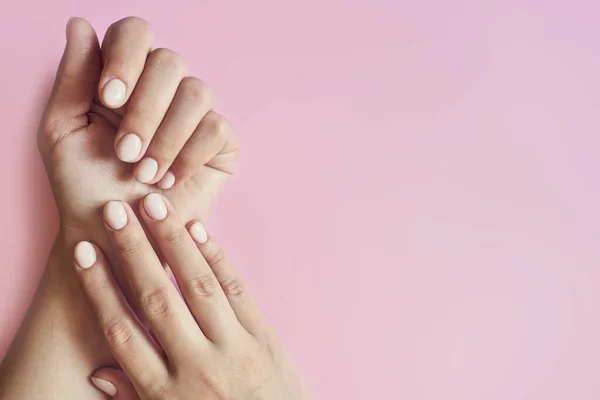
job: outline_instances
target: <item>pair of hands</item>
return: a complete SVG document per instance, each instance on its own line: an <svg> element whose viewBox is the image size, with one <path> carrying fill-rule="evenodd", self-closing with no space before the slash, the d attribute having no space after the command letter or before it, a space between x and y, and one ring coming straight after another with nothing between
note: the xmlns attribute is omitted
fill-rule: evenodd
<svg viewBox="0 0 600 400"><path fill-rule="evenodd" d="M107 31L101 48L95 31L87 21L73 17L67 27L67 43L52 93L43 116L38 137L38 144L46 167L60 215L61 234L70 242L84 236L103 246L108 244L100 216L102 207L110 200L121 199L133 204L150 192L161 192L173 203L183 220L206 219L227 179L234 173L240 146L227 120L213 110L214 100L211 92L201 80L188 76L183 58L169 49L152 49L153 35L148 23L138 18L127 18L113 24Z"/></svg>
<svg viewBox="0 0 600 400"><path fill-rule="evenodd" d="M67 25L67 43L53 91L42 120L38 143L52 186L60 216L60 237L67 246L74 245L75 271L108 346L127 375L127 380L115 369L100 369L93 378L94 384L109 395L124 399L303 399L310 397L283 349L247 293L239 276L219 246L206 233L200 221L206 219L225 181L234 172L239 146L226 119L213 110L213 97L200 80L189 77L180 56L167 49L152 50L152 33L147 23L139 18L127 18L112 25L107 32L101 48L92 25L76 17ZM181 289L180 295L165 272L161 261L168 263ZM141 321L131 309L140 310ZM145 321L149 324L151 334L144 327Z"/></svg>

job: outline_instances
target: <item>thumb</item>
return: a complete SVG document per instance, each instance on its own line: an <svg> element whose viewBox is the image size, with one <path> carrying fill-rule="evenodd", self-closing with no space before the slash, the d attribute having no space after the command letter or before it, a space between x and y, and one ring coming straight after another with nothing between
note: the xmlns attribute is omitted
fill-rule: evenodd
<svg viewBox="0 0 600 400"><path fill-rule="evenodd" d="M85 20L81 18L72 18L69 22L66 29L67 43L59 67L52 92L44 113L40 130L41 142L51 145L65 136L87 125L87 118L86 114L89 110L94 97L101 69L101 54L97 36L92 26Z"/></svg>
<svg viewBox="0 0 600 400"><path fill-rule="evenodd" d="M124 372L118 369L110 368L102 368L97 370L91 378L92 383L100 390L111 397L116 400L139 400L139 397L133 386Z"/></svg>

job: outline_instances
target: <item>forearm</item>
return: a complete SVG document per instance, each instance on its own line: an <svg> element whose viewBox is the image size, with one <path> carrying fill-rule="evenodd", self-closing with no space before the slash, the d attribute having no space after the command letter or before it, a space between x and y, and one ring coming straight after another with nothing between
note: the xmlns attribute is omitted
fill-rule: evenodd
<svg viewBox="0 0 600 400"><path fill-rule="evenodd" d="M89 383L89 377L98 366L110 364L112 359L88 311L86 302L73 273L72 245L59 235L50 255L48 263L32 304L0 368L0 396L3 400L22 399L34 400L39 399L49 400L58 399L104 399L103 395Z"/></svg>

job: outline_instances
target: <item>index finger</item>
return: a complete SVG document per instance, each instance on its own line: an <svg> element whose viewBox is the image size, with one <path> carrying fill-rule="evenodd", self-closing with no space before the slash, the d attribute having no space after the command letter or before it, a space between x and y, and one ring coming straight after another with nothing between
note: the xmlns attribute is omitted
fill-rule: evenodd
<svg viewBox="0 0 600 400"><path fill-rule="evenodd" d="M167 368L159 350L130 309L112 274L107 260L102 251L96 246L88 242L79 242L74 249L75 269L84 293L102 332L109 348L121 366L136 383L143 385L158 381L165 378L167 374Z"/></svg>
<svg viewBox="0 0 600 400"><path fill-rule="evenodd" d="M148 22L138 17L129 17L113 23L107 31L102 44L102 56L104 65L99 82L99 97L104 105L110 108L117 108L122 106L126 103L134 89L144 69L146 59L153 46L153 34Z"/></svg>

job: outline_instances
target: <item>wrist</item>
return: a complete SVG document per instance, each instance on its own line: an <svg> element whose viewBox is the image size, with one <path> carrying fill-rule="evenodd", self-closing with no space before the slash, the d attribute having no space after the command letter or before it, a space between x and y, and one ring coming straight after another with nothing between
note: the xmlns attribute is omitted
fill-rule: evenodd
<svg viewBox="0 0 600 400"><path fill-rule="evenodd" d="M87 302L75 273L73 251L75 244L80 240L77 236L67 235L60 229L50 253L46 269L39 286L34 300L33 309L46 309L45 316L53 321L53 335L60 336L64 340L75 342L85 342L89 348L92 348L104 356L106 352L103 341L89 310Z"/></svg>

